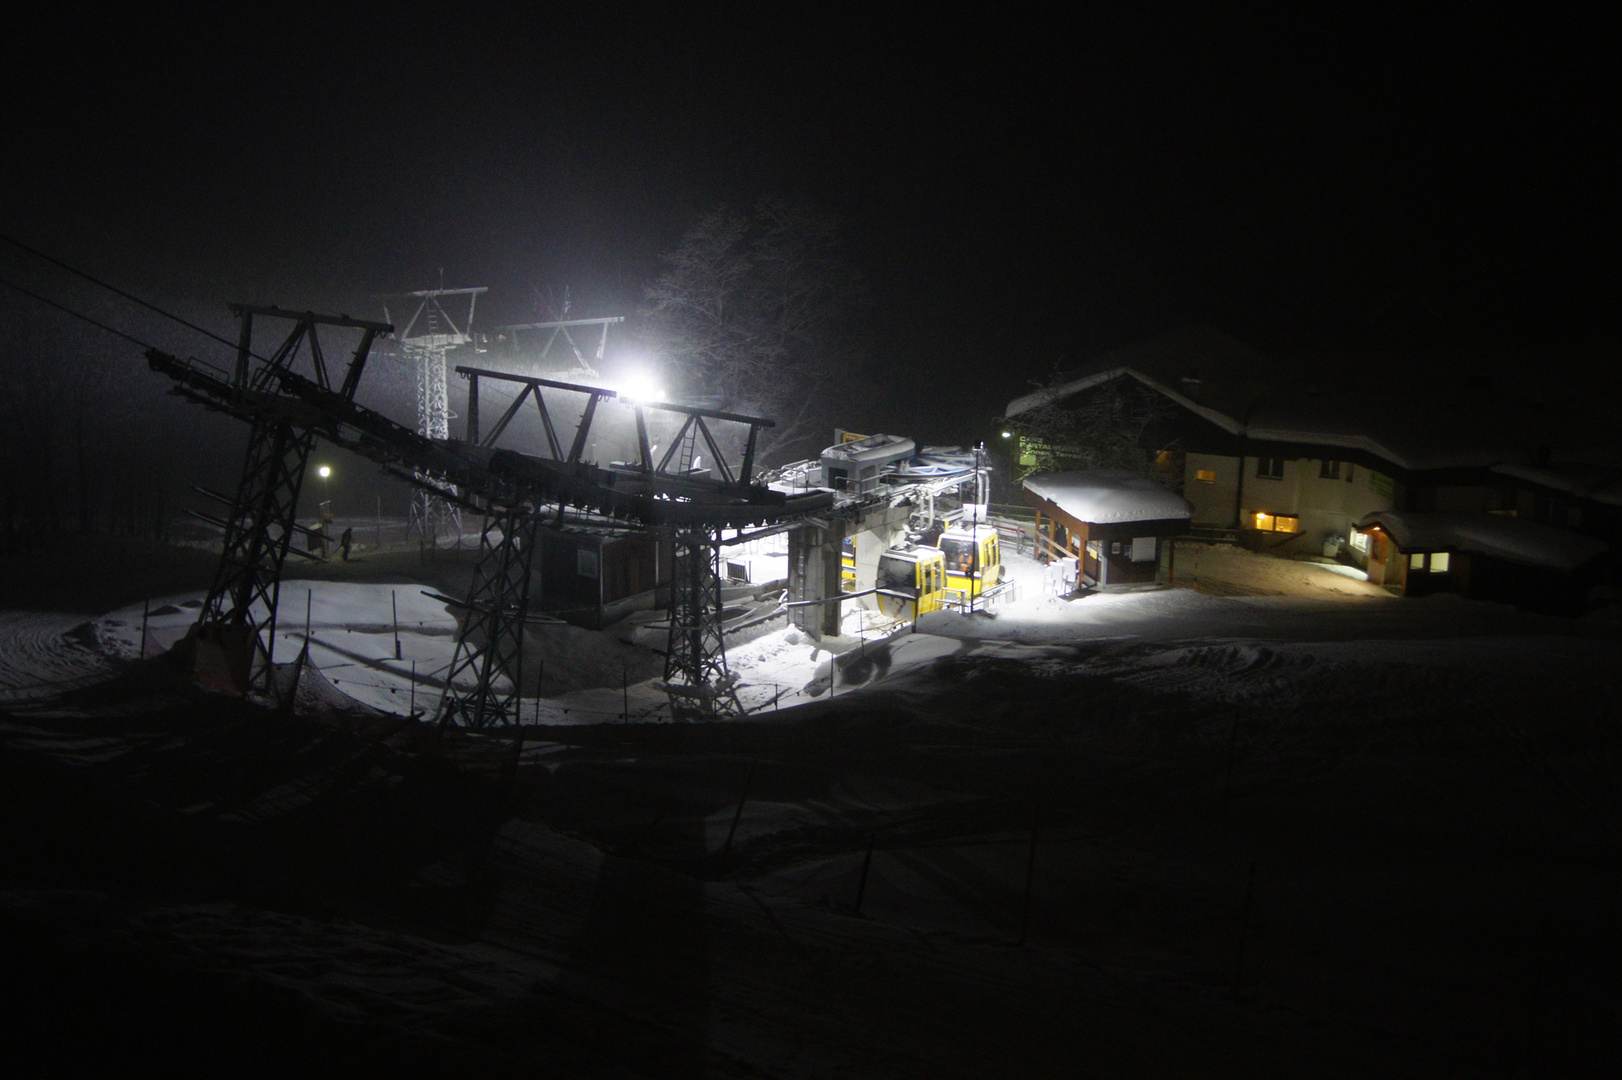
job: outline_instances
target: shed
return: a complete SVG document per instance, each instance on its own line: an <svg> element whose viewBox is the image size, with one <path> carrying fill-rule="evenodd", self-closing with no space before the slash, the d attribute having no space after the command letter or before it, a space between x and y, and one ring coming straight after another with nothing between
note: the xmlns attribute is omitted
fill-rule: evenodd
<svg viewBox="0 0 1622 1080"><path fill-rule="evenodd" d="M659 607L659 591L668 587L672 572L672 552L670 545L645 536L611 536L589 530L537 529L538 544L532 565L531 598L535 607L590 629L600 629L635 611Z"/></svg>
<svg viewBox="0 0 1622 1080"><path fill-rule="evenodd" d="M1562 612L1580 611L1590 593L1602 583L1608 545L1595 538L1539 522L1502 514L1438 513L1381 510L1359 519L1357 530L1370 536L1369 580L1397 589L1408 597L1448 591L1468 597L1509 602L1527 608Z"/></svg>
<svg viewBox="0 0 1622 1080"><path fill-rule="evenodd" d="M1023 481L1024 501L1035 509L1038 552L1047 558L1079 558L1082 583L1098 586L1158 581L1162 547L1169 538L1188 532L1194 508L1189 501L1146 478L1126 470L1096 469L1032 475Z"/></svg>

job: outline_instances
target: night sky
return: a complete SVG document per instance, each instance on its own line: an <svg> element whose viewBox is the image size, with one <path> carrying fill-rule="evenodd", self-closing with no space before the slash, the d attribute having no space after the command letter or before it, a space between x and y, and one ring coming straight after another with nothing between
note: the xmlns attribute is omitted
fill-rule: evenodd
<svg viewBox="0 0 1622 1080"><path fill-rule="evenodd" d="M631 313L665 252L701 208L777 192L804 197L843 216L853 262L870 278L882 376L928 376L988 416L1053 364L1201 320L1264 348L1513 344L1576 372L1607 356L1622 277L1618 270L1617 83L1610 26L1538 15L1516 24L1474 10L1454 19L1312 12L1282 17L1073 14L1058 20L921 12L916 17L840 15L821 7L763 18L664 8L619 16L541 5L519 16L449 5L385 20L267 8L262 23L120 14L29 26L7 40L3 229L134 290L197 311L243 300L380 316L374 294L436 285L489 285L486 324L537 319L533 291L570 289L576 316Z"/></svg>

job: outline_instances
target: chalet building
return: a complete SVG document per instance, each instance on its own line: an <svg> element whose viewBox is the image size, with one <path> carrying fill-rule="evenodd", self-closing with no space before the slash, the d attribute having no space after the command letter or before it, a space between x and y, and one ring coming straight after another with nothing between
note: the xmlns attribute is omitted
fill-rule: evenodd
<svg viewBox="0 0 1622 1080"><path fill-rule="evenodd" d="M1468 597L1512 602L1521 607L1561 614L1581 613L1595 590L1604 585L1608 545L1582 533L1512 516L1484 513L1383 511L1368 515L1357 528L1368 540L1367 570L1372 581L1413 597L1448 592Z"/></svg>
<svg viewBox="0 0 1622 1080"><path fill-rule="evenodd" d="M1527 563L1464 547L1453 549L1472 566L1458 581L1475 581L1466 595L1500 595L1507 599L1550 589L1547 574L1590 590L1610 574L1615 551L1622 550L1622 429L1615 416L1577 397L1555 401L1556 387L1540 384L1496 388L1486 378L1432 379L1388 357L1331 354L1290 358L1272 358L1210 327L1195 326L1111 353L1070 377L1008 403L1004 418L1026 470L1044 462L1088 462L1087 448L1035 443L1041 432L1063 431L1065 415L1097 421L1103 401L1147 400L1136 435L1156 481L1189 501L1194 534L1227 535L1255 550L1284 555L1333 555L1365 568L1394 588L1407 588L1408 574L1376 559L1378 537L1392 544L1393 533L1363 527L1382 513L1400 512L1413 535L1429 537L1460 526L1452 517L1427 526L1419 515L1493 515L1588 537L1600 543L1598 556L1573 566L1564 555Z"/></svg>

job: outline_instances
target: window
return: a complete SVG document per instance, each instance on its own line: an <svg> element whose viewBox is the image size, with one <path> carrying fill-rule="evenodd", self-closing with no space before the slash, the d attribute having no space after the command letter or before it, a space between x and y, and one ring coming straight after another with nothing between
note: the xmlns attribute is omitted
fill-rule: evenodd
<svg viewBox="0 0 1622 1080"><path fill-rule="evenodd" d="M1156 561L1158 553L1156 537L1134 537L1131 542L1131 561L1138 563Z"/></svg>
<svg viewBox="0 0 1622 1080"><path fill-rule="evenodd" d="M1422 571L1426 569L1426 563L1427 557L1425 553L1412 553L1409 557L1409 569L1412 570Z"/></svg>
<svg viewBox="0 0 1622 1080"><path fill-rule="evenodd" d="M1196 471L1196 480L1203 483L1214 484L1217 478L1216 470L1201 469Z"/></svg>
<svg viewBox="0 0 1622 1080"><path fill-rule="evenodd" d="M577 574L584 577L595 578L599 573L599 553L594 549L580 547L577 551Z"/></svg>
<svg viewBox="0 0 1622 1080"><path fill-rule="evenodd" d="M912 562L895 556L886 555L880 558L876 583L877 587L906 592L912 595L917 595L918 566Z"/></svg>
<svg viewBox="0 0 1622 1080"><path fill-rule="evenodd" d="M1430 555L1430 570L1434 573L1446 573L1449 571L1450 559L1449 553L1445 552L1437 552Z"/></svg>
<svg viewBox="0 0 1622 1080"><path fill-rule="evenodd" d="M1295 533L1300 532L1299 517L1294 515L1276 515L1265 512L1259 511L1254 516L1254 527L1261 531L1272 531L1286 533Z"/></svg>
<svg viewBox="0 0 1622 1080"><path fill-rule="evenodd" d="M1261 479L1282 479L1284 472L1284 459L1280 458L1261 457L1257 459L1256 478Z"/></svg>
<svg viewBox="0 0 1622 1080"><path fill-rule="evenodd" d="M1323 459L1320 463L1320 479L1340 480L1341 472L1341 462L1337 460Z"/></svg>
<svg viewBox="0 0 1622 1080"><path fill-rule="evenodd" d="M1369 534L1353 530L1350 536L1350 544L1353 550L1357 552L1365 555L1369 552L1370 544L1370 539Z"/></svg>
<svg viewBox="0 0 1622 1080"><path fill-rule="evenodd" d="M943 538L939 545L944 552L946 565L949 572L962 576L970 575L976 568L975 558L976 554L973 541L961 539L947 539Z"/></svg>
<svg viewBox="0 0 1622 1080"><path fill-rule="evenodd" d="M1115 556L1122 554L1122 541L1112 541L1110 545L1110 555Z"/></svg>

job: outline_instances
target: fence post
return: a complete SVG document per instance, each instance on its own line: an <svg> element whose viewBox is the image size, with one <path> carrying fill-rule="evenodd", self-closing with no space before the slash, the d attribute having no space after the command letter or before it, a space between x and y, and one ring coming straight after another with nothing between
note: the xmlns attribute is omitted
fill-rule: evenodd
<svg viewBox="0 0 1622 1080"><path fill-rule="evenodd" d="M1249 867L1246 890L1243 905L1240 932L1236 957L1232 993L1237 998L1240 993L1252 905L1255 873L1255 861L1252 860Z"/></svg>
<svg viewBox="0 0 1622 1080"><path fill-rule="evenodd" d="M758 759L753 759L751 763L742 788L738 804L724 845L720 857L720 861L723 865L728 857L747 797L758 763Z"/></svg>
<svg viewBox="0 0 1622 1080"><path fill-rule="evenodd" d="M1034 873L1040 822L1040 804L1034 806L1028 858L1019 933L1016 945L1024 945L1027 939L1030 910L1034 879Z"/></svg>
<svg viewBox="0 0 1622 1080"><path fill-rule="evenodd" d="M1220 814L1225 817L1228 808L1236 753L1237 732L1239 725L1239 714L1235 712L1231 728L1229 752L1221 803Z"/></svg>
<svg viewBox="0 0 1622 1080"><path fill-rule="evenodd" d="M854 913L860 914L868 878L875 842L875 834L870 833L869 840L863 862L854 907Z"/></svg>

